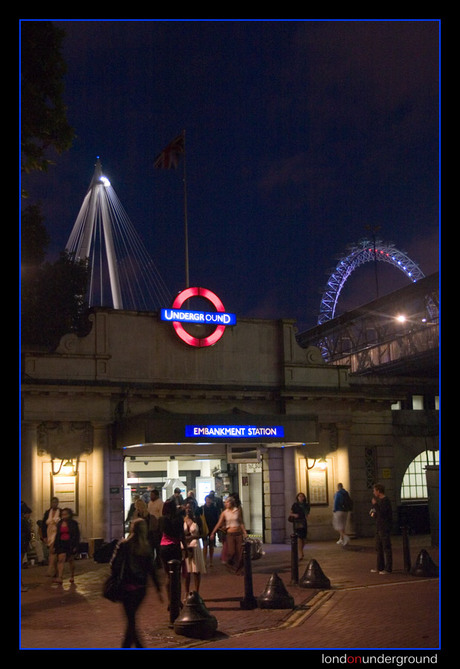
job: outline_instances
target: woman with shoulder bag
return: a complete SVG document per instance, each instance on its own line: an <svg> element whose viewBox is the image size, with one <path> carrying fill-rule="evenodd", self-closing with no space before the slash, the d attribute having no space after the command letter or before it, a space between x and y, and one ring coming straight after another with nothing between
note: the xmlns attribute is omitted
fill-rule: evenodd
<svg viewBox="0 0 460 669"><path fill-rule="evenodd" d="M298 541L298 552L299 560L302 560L304 556L303 552L307 536L307 518L310 512L310 505L307 500L306 496L302 493L298 493L295 501L291 508L291 512L288 520L293 523L293 529Z"/></svg>
<svg viewBox="0 0 460 669"><path fill-rule="evenodd" d="M136 628L136 614L146 594L148 578L151 578L157 590L160 600L162 602L161 588L157 573L153 553L148 538L148 527L146 521L140 517L131 522L129 537L120 541L111 560L112 575L122 573L121 582L120 599L124 608L127 622L125 634L122 645L123 648L135 647L139 648L143 647Z"/></svg>

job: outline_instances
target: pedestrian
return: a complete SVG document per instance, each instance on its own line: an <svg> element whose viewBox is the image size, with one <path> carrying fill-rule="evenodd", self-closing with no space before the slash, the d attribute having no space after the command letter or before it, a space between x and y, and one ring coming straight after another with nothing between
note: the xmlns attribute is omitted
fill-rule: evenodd
<svg viewBox="0 0 460 669"><path fill-rule="evenodd" d="M209 493L209 496L216 507L218 511L219 515L224 509L224 504L221 498L222 497L217 496L215 491L211 490Z"/></svg>
<svg viewBox="0 0 460 669"><path fill-rule="evenodd" d="M195 590L198 594L200 586L202 573L206 573L206 569L203 554L202 531L202 525L200 517L196 515L194 505L192 501L188 501L185 506L185 515L183 523L184 535L185 541L184 548L185 591L187 596L190 591L191 574L193 574L194 580Z"/></svg>
<svg viewBox="0 0 460 669"><path fill-rule="evenodd" d="M182 564L182 548L185 544L184 529L183 524L184 516L173 501L168 500L164 503L162 514L159 520L159 527L161 535L160 544L160 555L164 570L168 580L168 597L170 592L169 582L170 576L168 564L171 560L177 560Z"/></svg>
<svg viewBox="0 0 460 669"><path fill-rule="evenodd" d="M174 490L173 494L169 499L168 501L170 501L174 503L178 509L183 510L184 508L184 500L181 493L181 489L177 487Z"/></svg>
<svg viewBox="0 0 460 669"><path fill-rule="evenodd" d="M150 494L150 500L148 504L148 517L149 529L148 533L149 541L153 550L157 567L161 566L160 551L160 542L161 536L159 526L159 520L162 514L163 502L160 498L159 492L157 489L153 489Z"/></svg>
<svg viewBox="0 0 460 669"><path fill-rule="evenodd" d="M333 526L339 533L339 538L337 542L338 545L347 545L350 539L345 533L348 515L348 513L352 508L352 504L350 496L347 490L344 488L342 483L337 483L337 490L334 496L333 507Z"/></svg>
<svg viewBox="0 0 460 669"><path fill-rule="evenodd" d="M161 601L162 601L160 582L157 575L152 551L147 536L148 526L144 519L138 518L131 522L129 536L118 543L111 560L111 570L113 575L122 573L121 580L122 584L121 599L126 618L126 629L122 644L122 648L142 648L143 646L136 627L136 614L145 597L149 577L151 578Z"/></svg>
<svg viewBox="0 0 460 669"><path fill-rule="evenodd" d="M131 520L134 520L138 518L143 518L146 522L148 519L148 509L147 505L143 499L140 498L135 501L134 506L134 510L132 515Z"/></svg>
<svg viewBox="0 0 460 669"><path fill-rule="evenodd" d="M198 503L196 499L195 491L191 489L188 493L184 503L184 508L188 503L192 505L195 515L197 512L199 507Z"/></svg>
<svg viewBox="0 0 460 669"><path fill-rule="evenodd" d="M292 506L288 520L293 523L293 531L297 538L298 556L299 561L303 559L304 555L304 547L306 543L308 528L307 519L310 512L310 505L304 493L299 492L296 497L295 501Z"/></svg>
<svg viewBox="0 0 460 669"><path fill-rule="evenodd" d="M377 555L377 568L370 570L381 574L392 573L392 548L391 539L392 517L392 508L390 500L385 494L385 487L381 484L375 484L373 488L373 492L371 516L375 518L376 526L375 544Z"/></svg>
<svg viewBox="0 0 460 669"><path fill-rule="evenodd" d="M244 541L247 537L247 532L244 524L241 504L239 498L236 494L230 494L225 501L225 509L221 514L217 524L211 532L210 538L214 539L216 532L224 528L225 534L225 563L228 569L234 573L238 574L242 574L244 569L244 562L243 555Z"/></svg>
<svg viewBox="0 0 460 669"><path fill-rule="evenodd" d="M54 582L63 584L63 572L65 563L68 562L70 570L70 582L74 583L74 574L75 570L74 563L74 558L78 550L80 542L80 532L78 524L73 517L73 511L69 508L62 508L61 517L57 524L54 548L57 558L57 565L58 575Z"/></svg>
<svg viewBox="0 0 460 669"><path fill-rule="evenodd" d="M203 526L207 529L203 533L203 552L205 563L207 563L208 551L209 549L209 567L213 567L213 559L216 542L215 537L211 538L211 531L217 524L220 516L218 508L210 494L205 497L205 503L201 508L201 516L204 521Z"/></svg>
<svg viewBox="0 0 460 669"><path fill-rule="evenodd" d="M31 530L30 517L32 512L30 508L25 503L21 501L21 570L23 567L24 559L27 553L31 539L32 534ZM21 591L24 592L29 589L22 583L22 573L21 576Z"/></svg>
<svg viewBox="0 0 460 669"><path fill-rule="evenodd" d="M56 496L51 499L51 506L44 514L41 527L43 539L48 548L48 569L47 576L55 578L57 577L57 557L54 548L54 543L56 535L57 525L60 519L61 514L61 510L59 507L59 500Z"/></svg>

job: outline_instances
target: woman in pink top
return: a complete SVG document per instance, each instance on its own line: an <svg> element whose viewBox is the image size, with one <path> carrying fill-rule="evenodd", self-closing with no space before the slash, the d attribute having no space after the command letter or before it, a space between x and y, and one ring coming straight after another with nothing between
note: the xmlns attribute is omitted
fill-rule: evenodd
<svg viewBox="0 0 460 669"><path fill-rule="evenodd" d="M242 510L238 496L234 494L229 496L225 501L225 509L221 514L218 522L211 533L210 538L213 539L217 531L221 530L225 531L225 543L226 549L225 564L231 571L237 574L241 574L244 568L243 551L244 541L247 537L247 532L243 520Z"/></svg>
<svg viewBox="0 0 460 669"><path fill-rule="evenodd" d="M54 545L55 550L58 560L58 578L54 581L62 584L63 576L63 571L65 562L69 563L70 570L71 574L69 582L74 583L74 557L78 550L80 539L80 533L78 523L74 520L72 510L68 508L62 509L61 519L57 524Z"/></svg>

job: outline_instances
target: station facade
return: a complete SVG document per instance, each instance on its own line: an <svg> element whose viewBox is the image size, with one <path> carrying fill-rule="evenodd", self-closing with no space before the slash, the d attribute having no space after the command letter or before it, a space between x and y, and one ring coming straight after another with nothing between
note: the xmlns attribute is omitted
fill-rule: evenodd
<svg viewBox="0 0 460 669"><path fill-rule="evenodd" d="M328 540L337 536L332 526L333 495L339 482L350 491L355 504L349 519L349 534L369 536L375 531L369 513L373 483L383 481L395 509L395 527L402 478L410 461L426 448L433 435L401 411L395 421L393 406L406 399L407 387L378 377L353 378L346 366L325 364L317 347L302 348L297 342L295 321L248 319L204 318L160 312L139 312L97 308L90 310L87 335L66 334L54 352L23 351L21 497L33 510L33 519L40 519L54 494L75 512L84 541L117 539L123 536L125 517L134 498L156 487L165 500L175 489L194 490L200 504L210 489L222 496L229 492L239 492L248 529L267 543L287 543L293 530L287 519L297 493L305 492L311 504L308 535L311 540ZM203 295L217 312L223 311L210 292ZM183 299L176 309L188 304Z"/></svg>

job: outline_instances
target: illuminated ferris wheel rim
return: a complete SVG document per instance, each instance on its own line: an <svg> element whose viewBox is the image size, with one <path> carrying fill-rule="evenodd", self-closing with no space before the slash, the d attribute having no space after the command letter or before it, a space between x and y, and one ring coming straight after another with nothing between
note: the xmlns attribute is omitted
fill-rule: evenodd
<svg viewBox="0 0 460 669"><path fill-rule="evenodd" d="M350 253L339 262L329 278L321 302L318 325L334 318L339 296L344 285L352 272L364 263L377 261L389 263L402 272L414 283L425 276L417 264L404 253L398 250L393 244L380 241L370 241L366 239L351 248Z"/></svg>

